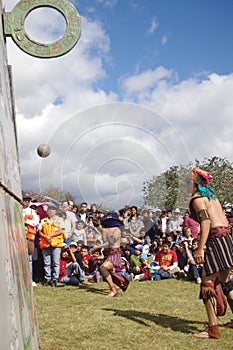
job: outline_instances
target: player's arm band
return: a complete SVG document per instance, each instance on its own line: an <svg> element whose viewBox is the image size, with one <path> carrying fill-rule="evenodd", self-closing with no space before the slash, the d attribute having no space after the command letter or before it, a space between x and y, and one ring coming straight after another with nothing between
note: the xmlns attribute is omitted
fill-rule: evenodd
<svg viewBox="0 0 233 350"><path fill-rule="evenodd" d="M209 220L210 218L207 210L205 209L201 209L203 210L199 210L197 213L197 217L199 222L206 220Z"/></svg>

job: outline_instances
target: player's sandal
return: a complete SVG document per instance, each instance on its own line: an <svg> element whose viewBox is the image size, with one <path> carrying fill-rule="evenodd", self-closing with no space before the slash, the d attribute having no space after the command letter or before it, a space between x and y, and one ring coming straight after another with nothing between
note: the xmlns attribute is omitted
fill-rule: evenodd
<svg viewBox="0 0 233 350"><path fill-rule="evenodd" d="M211 338L218 339L220 338L220 334L218 325L214 325L212 326L207 326L207 329L199 333L196 333L192 335L196 338L202 339L206 339Z"/></svg>

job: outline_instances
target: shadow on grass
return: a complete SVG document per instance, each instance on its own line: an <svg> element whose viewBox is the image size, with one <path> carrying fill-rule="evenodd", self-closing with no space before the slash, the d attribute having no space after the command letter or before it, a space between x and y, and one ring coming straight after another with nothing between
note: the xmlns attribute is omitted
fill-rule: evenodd
<svg viewBox="0 0 233 350"><path fill-rule="evenodd" d="M77 287L80 289L86 290L86 292L99 294L103 295L107 295L106 294L107 289L105 288L99 289L101 288L95 288L93 283L93 286L92 284L90 285L82 285L82 284Z"/></svg>
<svg viewBox="0 0 233 350"><path fill-rule="evenodd" d="M102 289L94 287L94 284L87 285L83 284L75 285L77 286L66 284L58 284L56 288L54 289L64 288L65 286L65 290L69 291L78 288L76 289L85 290L86 292L99 294L103 295L107 295L106 294L108 290L107 288L102 288Z"/></svg>
<svg viewBox="0 0 233 350"><path fill-rule="evenodd" d="M140 325L148 327L149 325L144 321L149 321L154 323L160 326L165 328L169 328L174 331L178 331L184 333L191 333L198 330L196 324L202 324L202 322L192 321L177 317L178 316L173 316L162 314L152 314L145 312L136 311L130 310L120 310L104 308L103 310L108 311L114 312L114 315L126 318L129 320L139 323Z"/></svg>

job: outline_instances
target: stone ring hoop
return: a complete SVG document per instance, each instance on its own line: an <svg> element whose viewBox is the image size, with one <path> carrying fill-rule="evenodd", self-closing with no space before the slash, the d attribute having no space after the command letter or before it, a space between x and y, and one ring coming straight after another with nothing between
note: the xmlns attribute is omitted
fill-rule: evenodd
<svg viewBox="0 0 233 350"><path fill-rule="evenodd" d="M81 21L77 9L67 0L20 0L15 6L11 12L6 12L3 14L4 18L4 32L5 36L11 36L16 45L25 52L32 56L40 58L50 58L62 56L71 50L75 46L81 35ZM65 19L66 23L66 30L62 38L57 41L50 44L45 44L34 41L28 36L24 28L24 23L26 18L32 10L42 7L47 7L57 9Z"/></svg>

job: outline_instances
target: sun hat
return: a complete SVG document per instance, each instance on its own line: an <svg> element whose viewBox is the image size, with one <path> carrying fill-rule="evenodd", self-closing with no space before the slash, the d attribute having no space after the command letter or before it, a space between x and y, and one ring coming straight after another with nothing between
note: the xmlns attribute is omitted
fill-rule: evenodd
<svg viewBox="0 0 233 350"><path fill-rule="evenodd" d="M118 227L124 226L123 222L119 219L116 213L107 213L105 217L101 220L101 224L103 228Z"/></svg>

